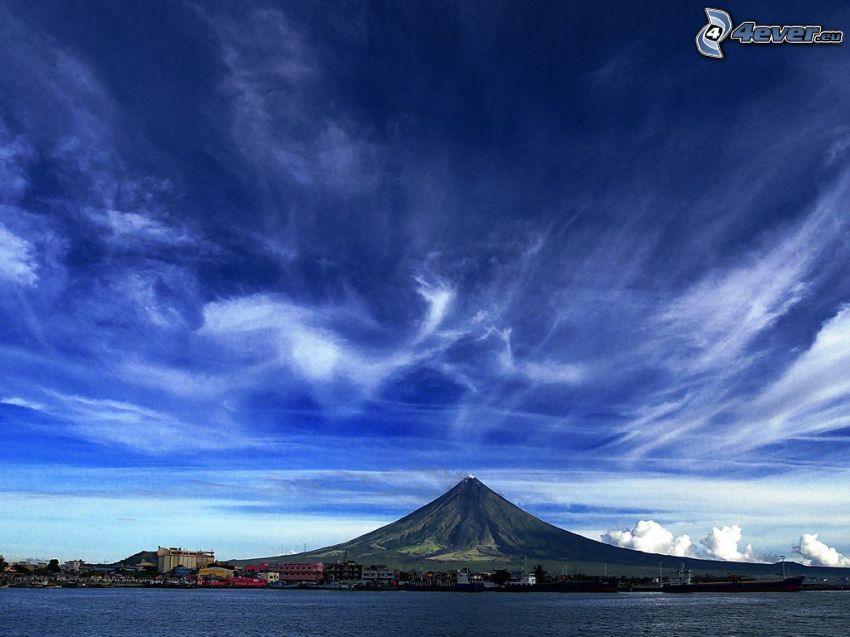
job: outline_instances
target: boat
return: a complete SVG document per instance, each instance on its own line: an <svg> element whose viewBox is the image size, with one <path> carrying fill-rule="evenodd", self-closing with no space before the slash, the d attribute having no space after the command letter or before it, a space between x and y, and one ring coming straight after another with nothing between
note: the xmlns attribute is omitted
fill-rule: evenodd
<svg viewBox="0 0 850 637"><path fill-rule="evenodd" d="M588 580L562 580L553 582L539 583L534 586L534 592L587 593L617 593L619 589L617 582L598 579L590 579Z"/></svg>
<svg viewBox="0 0 850 637"><path fill-rule="evenodd" d="M463 592L484 592L484 585L483 578L479 575L470 575L463 571L458 571L457 576L457 581L452 590Z"/></svg>
<svg viewBox="0 0 850 637"><path fill-rule="evenodd" d="M351 586L345 583L340 582L334 580L320 584L316 587L320 590L350 590Z"/></svg>
<svg viewBox="0 0 850 637"><path fill-rule="evenodd" d="M691 571L682 567L677 573L676 578L662 584L662 591L666 593L735 593L758 592L794 592L799 591L806 576L787 577L775 580L736 580L693 582Z"/></svg>
<svg viewBox="0 0 850 637"><path fill-rule="evenodd" d="M505 584L503 590L509 592L531 592L535 590L537 584L535 575L527 573L527 569L524 568L519 578L513 579Z"/></svg>
<svg viewBox="0 0 850 637"><path fill-rule="evenodd" d="M278 582L271 582L268 584L268 588L275 589L297 589L301 588L301 584L298 582L276 581Z"/></svg>

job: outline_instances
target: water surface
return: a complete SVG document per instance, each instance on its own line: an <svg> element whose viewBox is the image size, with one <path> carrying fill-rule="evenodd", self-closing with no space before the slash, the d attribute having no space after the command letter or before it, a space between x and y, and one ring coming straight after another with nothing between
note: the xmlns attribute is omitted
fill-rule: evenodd
<svg viewBox="0 0 850 637"><path fill-rule="evenodd" d="M34 589L0 589L0 635L6 637L111 636L118 637L235 635L302 637L325 635L404 637L502 636L506 637L576 635L609 636L752 636L773 635L839 637L850 635L850 592L827 592L673 595L654 593L600 594L552 594L292 591L276 590Z"/></svg>

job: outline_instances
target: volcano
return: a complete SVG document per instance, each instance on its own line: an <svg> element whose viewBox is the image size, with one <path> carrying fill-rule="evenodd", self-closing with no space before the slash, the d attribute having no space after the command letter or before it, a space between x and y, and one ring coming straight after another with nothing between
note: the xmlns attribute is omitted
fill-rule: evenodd
<svg viewBox="0 0 850 637"><path fill-rule="evenodd" d="M347 542L300 554L233 561L238 564L264 562L313 560L327 562L352 559L365 564L379 564L397 567L447 569L470 566L481 570L519 565L523 561L542 564L551 572L560 572L564 564L572 572L647 575L657 574L660 568L673 571L684 564L693 571L704 573L734 573L773 577L781 567L776 564L758 564L705 560L641 552L595 541L552 525L519 508L472 476L468 476L443 495L395 522ZM786 569L792 568L795 574L825 575L839 573L845 576L850 569L808 567L786 562Z"/></svg>

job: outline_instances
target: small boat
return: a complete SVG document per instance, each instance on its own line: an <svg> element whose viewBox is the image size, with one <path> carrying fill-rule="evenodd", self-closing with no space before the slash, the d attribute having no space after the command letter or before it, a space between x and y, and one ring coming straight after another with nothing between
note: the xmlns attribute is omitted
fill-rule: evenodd
<svg viewBox="0 0 850 637"><path fill-rule="evenodd" d="M350 590L351 586L347 584L336 581L331 581L324 583L317 586L318 590Z"/></svg>
<svg viewBox="0 0 850 637"><path fill-rule="evenodd" d="M677 573L676 578L662 584L662 591L666 593L725 593L758 592L794 592L799 591L806 576L788 577L776 580L737 580L698 582L693 582L691 572L683 566Z"/></svg>
<svg viewBox="0 0 850 637"><path fill-rule="evenodd" d="M275 589L299 589L301 586L301 584L297 582L292 582L279 581L275 582L268 583L268 588Z"/></svg>

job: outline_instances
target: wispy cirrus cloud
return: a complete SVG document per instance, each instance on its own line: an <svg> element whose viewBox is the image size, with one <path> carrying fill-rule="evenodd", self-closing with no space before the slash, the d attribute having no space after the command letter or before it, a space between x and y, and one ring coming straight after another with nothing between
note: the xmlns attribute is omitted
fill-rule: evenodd
<svg viewBox="0 0 850 637"><path fill-rule="evenodd" d="M120 445L128 449L145 454L158 455L173 453L177 450L213 450L232 449L259 444L259 440L246 437L231 423L218 421L216 431L208 427L209 423L197 424L164 411L125 401L68 394L48 390L40 392L38 400L16 397L3 399L0 403L19 407L50 416L53 426L65 426L68 432L100 445ZM38 429L44 426L36 421L31 427Z"/></svg>
<svg viewBox="0 0 850 637"><path fill-rule="evenodd" d="M764 388L747 408L753 423L743 427L730 438L729 443L735 446L760 446L797 437L843 429L850 425L850 384L847 380L847 374L850 369L850 309L845 307L823 325L809 348L793 361L778 379Z"/></svg>
<svg viewBox="0 0 850 637"><path fill-rule="evenodd" d="M234 142L244 157L272 183L282 179L303 187L315 186L350 192L356 192L375 184L376 155L371 143L359 137L342 115L322 103L320 98L323 74L314 43L305 37L289 17L277 9L259 9L239 18L222 14L207 16L218 38L228 72L220 90L230 103Z"/></svg>
<svg viewBox="0 0 850 637"><path fill-rule="evenodd" d="M13 233L0 224L0 278L12 283L25 286L35 286L38 281L37 264L34 246L27 240Z"/></svg>
<svg viewBox="0 0 850 637"><path fill-rule="evenodd" d="M5 122L0 121L0 185L0 202L5 203L17 202L29 186L30 182L26 167L35 159L36 151L26 135L12 135Z"/></svg>
<svg viewBox="0 0 850 637"><path fill-rule="evenodd" d="M221 343L256 371L278 367L286 368L307 388L318 389L320 393L338 383L356 388L365 399L396 373L424 362L441 350L440 338L435 344L428 340L442 322L451 300L451 292L444 288L424 287L420 281L416 289L425 302L425 315L418 328L392 342L375 342L373 337L366 342L354 335L364 330L375 335L382 329L371 317L360 314L353 305L347 306L348 314L342 323L338 320L346 314L346 307L300 305L279 296L258 295L211 302L204 307L204 322L198 334ZM340 401L345 392L332 394ZM447 338L457 338L454 333Z"/></svg>
<svg viewBox="0 0 850 637"><path fill-rule="evenodd" d="M749 396L742 396L738 388L743 377L757 369L771 353L761 341L778 322L794 312L806 296L814 293L819 283L834 267L835 229L846 225L838 210L848 183L841 178L833 188L819 197L806 216L794 226L766 236L757 250L743 254L740 259L722 270L710 272L680 295L662 305L651 324L656 333L642 348L648 356L663 355L661 364L670 368L676 379L657 396L657 404L644 404L625 427L631 430L624 438L634 458L659 448L673 449L678 445L696 455L721 447L743 450L793 437L792 430L765 424L764 414L772 395L784 392L783 387L771 388L771 382L752 388ZM690 444L692 434L706 434L715 439L708 442L702 436L696 444Z"/></svg>
<svg viewBox="0 0 850 637"><path fill-rule="evenodd" d="M14 396L4 398L0 399L0 404L15 406L35 411L41 411L46 408L43 404Z"/></svg>

